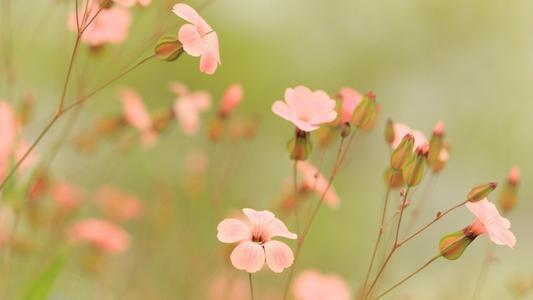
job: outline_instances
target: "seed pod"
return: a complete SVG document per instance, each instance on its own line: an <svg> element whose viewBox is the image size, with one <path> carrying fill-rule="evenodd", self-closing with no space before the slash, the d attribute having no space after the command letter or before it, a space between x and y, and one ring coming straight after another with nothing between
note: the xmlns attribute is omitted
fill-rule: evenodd
<svg viewBox="0 0 533 300"><path fill-rule="evenodd" d="M495 182L491 182L489 183L474 187L468 194L467 199L470 202L476 202L481 200L485 198L497 187L497 183Z"/></svg>
<svg viewBox="0 0 533 300"><path fill-rule="evenodd" d="M154 49L154 53L155 57L161 60L168 61L173 61L177 59L184 51L182 45L175 37L166 36L161 38L160 38L156 45Z"/></svg>
<svg viewBox="0 0 533 300"><path fill-rule="evenodd" d="M294 138L289 141L288 145L288 149L290 153L290 158L293 160L306 160L308 156L312 150L312 145L309 139L309 136L307 132L296 129L296 133Z"/></svg>
<svg viewBox="0 0 533 300"><path fill-rule="evenodd" d="M427 161L428 145L424 144L416 149L416 154L406 163L402 169L402 175L405 181L405 184L410 187L418 185L421 181L425 173Z"/></svg>
<svg viewBox="0 0 533 300"><path fill-rule="evenodd" d="M360 103L357 106L354 111L352 118L352 122L356 127L360 128L364 128L372 122L375 118L377 113L377 109L376 105L375 96L372 92L370 92L364 96Z"/></svg>
<svg viewBox="0 0 533 300"><path fill-rule="evenodd" d="M439 246L439 250L441 255L445 258L449 260L456 260L461 257L464 252L473 240L474 239L469 237L464 234L463 230L459 230L461 231L454 232L446 235L440 239Z"/></svg>
<svg viewBox="0 0 533 300"><path fill-rule="evenodd" d="M391 166L393 170L400 170L407 161L410 160L413 155L414 137L413 135L407 133L403 138L399 145L394 150L391 156Z"/></svg>

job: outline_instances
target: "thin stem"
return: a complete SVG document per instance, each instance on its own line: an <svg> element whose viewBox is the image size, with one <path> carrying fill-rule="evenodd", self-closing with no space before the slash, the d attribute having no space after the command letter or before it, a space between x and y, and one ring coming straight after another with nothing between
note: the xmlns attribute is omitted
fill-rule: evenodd
<svg viewBox="0 0 533 300"><path fill-rule="evenodd" d="M301 233L300 232L299 224L298 207L299 203L298 202L298 191L297 172L298 172L297 168L298 164L298 160L294 160L293 174L294 190L294 211L296 230L297 234Z"/></svg>
<svg viewBox="0 0 533 300"><path fill-rule="evenodd" d="M74 62L76 58L80 43L81 38L81 34L79 33L78 32L75 42L71 55L68 67L66 76L63 87L59 105L58 107L58 111L62 111L63 108L67 90L70 80L74 64Z"/></svg>
<svg viewBox="0 0 533 300"><path fill-rule="evenodd" d="M251 300L254 300L254 292L253 288L252 273L248 273L250 290Z"/></svg>
<svg viewBox="0 0 533 300"><path fill-rule="evenodd" d="M375 298L373 298L373 300L377 300L383 297L390 292L411 278L420 272L427 267L432 263L442 256L441 254L438 254L416 270L403 279L399 282L388 289L384 292L380 294Z"/></svg>

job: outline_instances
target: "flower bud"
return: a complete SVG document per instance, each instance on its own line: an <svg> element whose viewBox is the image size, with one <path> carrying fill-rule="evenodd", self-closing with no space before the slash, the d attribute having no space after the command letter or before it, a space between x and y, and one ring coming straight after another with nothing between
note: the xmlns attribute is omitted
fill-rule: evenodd
<svg viewBox="0 0 533 300"><path fill-rule="evenodd" d="M402 169L402 175L405 181L406 185L410 187L418 185L421 181L425 173L427 160L428 150L428 145L424 144L416 149L415 155L406 163Z"/></svg>
<svg viewBox="0 0 533 300"><path fill-rule="evenodd" d="M364 128L373 122L375 119L377 112L376 104L375 99L375 95L371 92L367 93L360 102L355 109L352 117L352 121L355 126L359 128Z"/></svg>
<svg viewBox="0 0 533 300"><path fill-rule="evenodd" d="M340 125L340 134L342 138L345 138L349 136L351 132L351 126L349 122L345 122Z"/></svg>
<svg viewBox="0 0 533 300"><path fill-rule="evenodd" d="M475 238L465 235L464 230L461 230L456 232L448 234L441 238L439 245L439 250L441 255L445 258L449 260L455 260L461 257L464 252L473 240Z"/></svg>
<svg viewBox="0 0 533 300"><path fill-rule="evenodd" d="M394 123L391 119L387 119L387 122L385 126L385 130L384 134L386 143L390 145L391 144L393 143L395 137L394 128Z"/></svg>
<svg viewBox="0 0 533 300"><path fill-rule="evenodd" d="M404 184L402 174L402 172L396 171L391 168L388 168L385 172L384 177L386 185L387 183L391 189L400 187Z"/></svg>
<svg viewBox="0 0 533 300"><path fill-rule="evenodd" d="M290 158L293 160L306 160L308 156L312 150L312 145L309 139L308 133L302 130L296 129L296 134L294 138L289 141L288 145L288 149L290 153Z"/></svg>
<svg viewBox="0 0 533 300"><path fill-rule="evenodd" d="M398 170L402 168L405 162L409 160L412 156L413 149L414 143L414 136L410 134L406 134L396 149L392 152L391 159L391 166L393 170Z"/></svg>
<svg viewBox="0 0 533 300"><path fill-rule="evenodd" d="M511 170L508 176L506 184L503 189L499 197L499 201L501 209L502 209L503 213L508 213L515 207L518 200L517 191L518 193L519 174L519 170L517 166L514 166Z"/></svg>
<svg viewBox="0 0 533 300"><path fill-rule="evenodd" d="M432 136L430 140L429 146L428 163L432 169L435 169L436 165L439 164L441 152L443 148L444 142L444 124L440 120L434 128Z"/></svg>
<svg viewBox="0 0 533 300"><path fill-rule="evenodd" d="M161 60L170 61L174 61L183 53L183 49L182 44L174 37L166 36L160 38L156 45L154 49L154 53L155 57Z"/></svg>
<svg viewBox="0 0 533 300"><path fill-rule="evenodd" d="M476 202L481 200L485 198L497 187L497 183L495 182L491 182L489 183L474 187L468 194L467 199L470 202Z"/></svg>

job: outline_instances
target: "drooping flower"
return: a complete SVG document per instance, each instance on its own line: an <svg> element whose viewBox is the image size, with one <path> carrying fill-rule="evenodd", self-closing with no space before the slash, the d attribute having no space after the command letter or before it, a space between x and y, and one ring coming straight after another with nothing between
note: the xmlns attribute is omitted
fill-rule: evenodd
<svg viewBox="0 0 533 300"><path fill-rule="evenodd" d="M132 7L137 4L142 5L140 6L146 7L150 5L151 4L151 0L113 0L113 2L114 2L125 7Z"/></svg>
<svg viewBox="0 0 533 300"><path fill-rule="evenodd" d="M516 243L516 238L510 230L511 225L509 220L500 215L495 205L486 199L475 202L470 202L466 203L467 207L476 217L473 223L469 226L469 230L476 236L487 233L492 242L498 245L504 245L513 248Z"/></svg>
<svg viewBox="0 0 533 300"><path fill-rule="evenodd" d="M156 133L153 127L152 120L139 94L133 88L122 88L119 92L119 97L123 105L124 117L129 124L140 131L142 135L142 140L145 145L150 146L154 144L156 140Z"/></svg>
<svg viewBox="0 0 533 300"><path fill-rule="evenodd" d="M322 274L315 270L304 270L296 277L293 288L293 293L296 299L297 300L329 300L333 299L338 300L346 300L350 299L350 289L347 283L339 276L335 274Z"/></svg>
<svg viewBox="0 0 533 300"><path fill-rule="evenodd" d="M79 206L81 202L84 195L84 191L78 187L68 182L64 181L61 181L54 184L51 191L52 198L61 210L66 212L71 211Z"/></svg>
<svg viewBox="0 0 533 300"><path fill-rule="evenodd" d="M130 238L127 232L120 227L108 221L99 219L84 219L71 225L68 231L68 235L69 241L75 245L84 243L88 243L95 247L101 251L110 254L119 254L124 252L128 249L130 242Z"/></svg>
<svg viewBox="0 0 533 300"><path fill-rule="evenodd" d="M236 83L229 86L225 92L221 101L219 110L222 115L228 115L243 99L244 94L243 89L241 84Z"/></svg>
<svg viewBox="0 0 533 300"><path fill-rule="evenodd" d="M354 110L361 101L363 99L363 95L357 91L351 88L345 87L339 91L339 96L341 97L342 105L342 117L341 121L344 123L351 121Z"/></svg>
<svg viewBox="0 0 533 300"><path fill-rule="evenodd" d="M218 35L213 30L211 26L191 7L186 4L180 3L173 6L173 13L191 24L184 24L179 30L178 35L178 39L186 53L194 57L200 57L200 71L210 75L214 74L220 62L219 45Z"/></svg>
<svg viewBox="0 0 533 300"><path fill-rule="evenodd" d="M178 96L173 107L174 113L185 134L189 135L193 135L198 132L200 125L200 113L206 112L211 106L211 95L205 91L189 91L185 85L179 82L171 83L171 90L175 92Z"/></svg>
<svg viewBox="0 0 533 300"><path fill-rule="evenodd" d="M91 22L83 33L81 39L81 41L91 46L100 46L106 44L121 44L126 40L132 20L131 14L128 9L121 7L112 7L108 9L103 9L99 7L98 2L89 4L91 8L87 13L86 22ZM76 12L74 11L70 13L68 20L68 29L74 32L77 32L78 28L77 22L82 22L84 9L81 9L78 13L78 17L76 17ZM85 24L80 24L81 26Z"/></svg>
<svg viewBox="0 0 533 300"><path fill-rule="evenodd" d="M321 124L332 122L336 118L337 114L335 110L335 101L332 99L322 90L312 91L308 88L304 86L296 86L298 87L285 89L285 102L278 100L272 105L272 111L277 115L291 122L302 131L309 132L318 129Z"/></svg>
<svg viewBox="0 0 533 300"><path fill-rule="evenodd" d="M283 237L291 239L296 239L297 235L290 232L282 221L276 218L272 212L268 211L258 211L248 208L242 209L248 220L247 222L238 219L228 218L219 223L217 228L218 232L217 236L218 240L224 243L238 243L238 245L231 254L230 258L233 265L236 269L243 270L250 273L254 273L262 269L265 262L273 272L280 273L286 268L292 265L294 258L292 251L285 243L271 239L275 237Z"/></svg>
<svg viewBox="0 0 533 300"><path fill-rule="evenodd" d="M412 129L408 126L402 123L394 122L393 125L393 139L390 146L394 149L399 145L405 135L409 134L409 133L413 135L414 139L414 145L413 150L425 144L429 142L428 141L424 134L421 131Z"/></svg>
<svg viewBox="0 0 533 300"><path fill-rule="evenodd" d="M16 119L13 111L10 105L5 100L0 100L0 179L3 179L5 177L9 163L10 158L15 144L16 132L17 128Z"/></svg>
<svg viewBox="0 0 533 300"><path fill-rule="evenodd" d="M337 193L332 185L328 187L328 180L321 174L317 168L313 166L310 162L306 161L299 161L297 165L297 169L303 176L303 183L307 189L312 190L320 197L324 196L323 201L331 207L336 209L339 205L339 197Z"/></svg>
<svg viewBox="0 0 533 300"><path fill-rule="evenodd" d="M105 216L116 221L126 221L134 219L141 215L143 208L141 203L137 197L131 194L114 187L108 186L104 186L98 190L96 197L99 207Z"/></svg>

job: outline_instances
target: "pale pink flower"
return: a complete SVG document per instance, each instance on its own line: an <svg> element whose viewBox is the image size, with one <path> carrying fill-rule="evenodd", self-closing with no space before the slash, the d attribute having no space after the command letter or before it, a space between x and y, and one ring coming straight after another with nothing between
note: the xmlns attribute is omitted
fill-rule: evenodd
<svg viewBox="0 0 533 300"><path fill-rule="evenodd" d="M148 146L151 146L155 143L157 135L153 127L152 120L139 94L133 88L122 88L119 92L119 97L123 105L124 117L129 124L140 131L143 143Z"/></svg>
<svg viewBox="0 0 533 300"><path fill-rule="evenodd" d="M236 269L243 270L250 273L254 273L261 270L265 262L273 272L280 273L286 268L292 265L294 258L292 251L286 244L276 240L271 239L275 237L283 237L291 239L296 239L297 235L288 231L287 227L281 220L277 219L273 213L269 211L257 211L246 207L243 211L249 221L243 221L238 219L228 218L219 223L217 228L218 232L217 236L218 240L224 243L239 243L237 247L232 251L230 258L233 265Z"/></svg>
<svg viewBox="0 0 533 300"><path fill-rule="evenodd" d="M186 4L181 3L174 5L173 12L178 16L190 23L182 26L179 30L178 39L182 44L184 51L188 54L194 57L200 56L200 71L210 75L214 74L220 62L219 45L218 37L211 27L193 8Z"/></svg>
<svg viewBox="0 0 533 300"><path fill-rule="evenodd" d="M411 129L410 127L402 123L393 122L393 126L394 138L390 146L394 149L399 145L405 135L412 134L415 140L413 150L425 144L429 142L428 141L424 134L420 131Z"/></svg>
<svg viewBox="0 0 533 300"><path fill-rule="evenodd" d="M335 274L322 274L315 270L307 270L300 273L296 278L293 287L293 293L296 299L297 300L350 300L350 289L347 283L339 276Z"/></svg>
<svg viewBox="0 0 533 300"><path fill-rule="evenodd" d="M500 215L495 205L486 199L475 202L469 202L465 205L476 217L472 225L470 225L470 229L476 236L487 233L492 242L498 245L504 245L513 248L516 243L516 238L510 230L511 224L509 220Z"/></svg>
<svg viewBox="0 0 533 300"><path fill-rule="evenodd" d="M198 132L200 125L200 113L206 112L211 106L211 95L205 91L189 91L185 85L178 82L171 83L171 90L177 93L178 96L173 107L175 115L185 134L189 135L193 135Z"/></svg>
<svg viewBox="0 0 533 300"><path fill-rule="evenodd" d="M332 122L336 118L337 114L335 110L335 101L332 99L322 90L312 91L308 88L304 86L296 86L298 87L285 89L285 102L278 100L272 105L272 111L277 115L291 122L301 130L308 132L318 129L320 124Z"/></svg>
<svg viewBox="0 0 533 300"><path fill-rule="evenodd" d="M88 243L103 252L111 254L117 254L125 252L128 248L130 243L130 238L127 232L126 232L120 227L106 220L94 219L84 219L71 225L68 231L69 242L76 244Z"/></svg>
<svg viewBox="0 0 533 300"><path fill-rule="evenodd" d="M244 93L243 94L243 89L241 84L235 83L237 84L232 84L225 92L221 101L219 110L222 114L226 115L230 113L243 99Z"/></svg>
<svg viewBox="0 0 533 300"><path fill-rule="evenodd" d="M91 46L98 46L109 43L112 44L121 44L126 40L132 20L131 14L128 9L121 7L114 7L107 9L102 9L98 14L100 7L96 2L89 5L93 8L88 13L88 17L86 18L86 22L93 20L82 34L81 41L90 45ZM84 10L82 9L78 14L78 20L77 20L75 11L70 13L68 21L68 27L72 32L77 32L77 21L81 23L83 18L83 14ZM98 15L93 19L97 12Z"/></svg>
<svg viewBox="0 0 533 300"><path fill-rule="evenodd" d="M125 221L134 219L142 215L143 207L140 201L136 196L116 188L108 186L99 189L96 197L99 206L105 216L117 221Z"/></svg>
<svg viewBox="0 0 533 300"><path fill-rule="evenodd" d="M71 211L77 208L80 204L84 196L84 191L80 188L72 184L65 181L61 181L54 184L52 188L51 193L53 199L60 209L64 211Z"/></svg>
<svg viewBox="0 0 533 300"><path fill-rule="evenodd" d="M146 7L151 4L151 0L113 0L113 2L114 2L125 7L132 7L137 4L142 5L140 6Z"/></svg>
<svg viewBox="0 0 533 300"><path fill-rule="evenodd" d="M5 100L0 100L0 179L5 177L13 149L15 145L15 142L17 127L16 119L13 111L10 105Z"/></svg>
<svg viewBox="0 0 533 300"><path fill-rule="evenodd" d="M362 94L355 90L347 87L341 88L339 92L342 102L342 123L350 122L354 111L363 98Z"/></svg>
<svg viewBox="0 0 533 300"><path fill-rule="evenodd" d="M328 190L328 180L321 174L317 168L313 166L310 162L306 161L299 161L297 165L297 169L303 176L303 183L308 189L313 190L321 198L325 191L325 195L323 201L331 207L336 209L339 205L339 196L331 184Z"/></svg>

